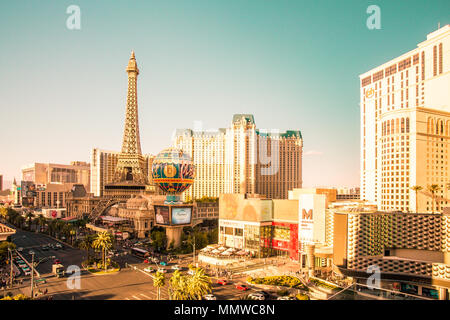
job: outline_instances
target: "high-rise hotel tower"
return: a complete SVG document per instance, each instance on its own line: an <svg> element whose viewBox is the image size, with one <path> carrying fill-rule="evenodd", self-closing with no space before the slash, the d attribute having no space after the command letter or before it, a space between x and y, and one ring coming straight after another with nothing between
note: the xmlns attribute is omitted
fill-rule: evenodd
<svg viewBox="0 0 450 320"><path fill-rule="evenodd" d="M360 75L361 157L361 199L377 203L379 210L410 212L416 211L416 192L410 187L421 186L422 190L418 191L417 204L419 212L435 212L450 203L450 192L446 186L450 181L449 159L450 150L450 24L428 34L426 40L418 44L417 48ZM427 188L435 183L440 188L435 194L435 202Z"/></svg>
<svg viewBox="0 0 450 320"><path fill-rule="evenodd" d="M193 186L182 195L184 199L197 199L204 196L217 197L224 193L241 193L260 194L269 198L280 199L288 199L288 191L302 186L302 151L303 141L300 131L272 132L266 132L256 129L254 118L252 114L235 114L229 128L221 128L215 131L208 131L185 129L177 129L174 141L174 146L183 150L191 156L196 168L196 174Z"/></svg>

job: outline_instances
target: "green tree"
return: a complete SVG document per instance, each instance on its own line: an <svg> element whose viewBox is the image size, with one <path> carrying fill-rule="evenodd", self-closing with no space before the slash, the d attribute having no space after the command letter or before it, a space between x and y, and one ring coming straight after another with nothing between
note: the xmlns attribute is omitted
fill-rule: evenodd
<svg viewBox="0 0 450 320"><path fill-rule="evenodd" d="M1 218L6 220L8 213L8 209L5 207L0 207L0 216Z"/></svg>
<svg viewBox="0 0 450 320"><path fill-rule="evenodd" d="M93 237L90 235L86 235L84 239L81 241L80 246L81 249L86 250L87 258L88 262L89 260L89 253L91 246L92 248L93 241Z"/></svg>
<svg viewBox="0 0 450 320"><path fill-rule="evenodd" d="M411 187L412 190L415 191L415 200L416 204L415 202L416 213L418 213L418 192L422 190L423 188L421 186L417 185Z"/></svg>
<svg viewBox="0 0 450 320"><path fill-rule="evenodd" d="M157 289L157 300L161 300L160 297L160 293L161 287L165 286L165 278L164 273L158 272L157 271L153 279L153 284Z"/></svg>
<svg viewBox="0 0 450 320"><path fill-rule="evenodd" d="M28 221L28 227L31 228L32 223L32 219L36 216L31 212L29 212L26 214L26 218Z"/></svg>
<svg viewBox="0 0 450 320"><path fill-rule="evenodd" d="M432 213L434 213L436 200L436 191L437 193L440 189L440 186L436 184L433 184L427 187L428 191L431 192L432 196ZM439 212L439 208L438 206L438 210ZM439 206L439 203L438 204Z"/></svg>
<svg viewBox="0 0 450 320"><path fill-rule="evenodd" d="M210 293L212 290L212 283L210 277L206 275L204 270L200 268L194 268L195 272L192 276L188 276L182 275L179 271L175 271L173 275L170 279L170 287L169 291L171 296L171 299L176 300L201 300L204 295Z"/></svg>
<svg viewBox="0 0 450 320"><path fill-rule="evenodd" d="M39 215L37 219L37 223L41 229L44 228L47 222L47 220L43 215Z"/></svg>
<svg viewBox="0 0 450 320"><path fill-rule="evenodd" d="M211 292L212 290L212 284L210 277L206 275L204 270L201 268L197 268L195 272L192 276L188 277L187 286L187 290L191 300L201 300L203 296Z"/></svg>
<svg viewBox="0 0 450 320"><path fill-rule="evenodd" d="M104 232L98 233L95 238L92 244L93 248L97 249L101 249L102 253L102 259L105 271L107 267L106 262L106 251L110 249L112 247L113 243L113 236L109 232L105 231Z"/></svg>
<svg viewBox="0 0 450 320"><path fill-rule="evenodd" d="M0 265L4 263L8 258L9 252L8 253L8 249L9 247L12 251L13 250L17 247L16 246L14 243L6 241L2 241L4 242L0 242Z"/></svg>
<svg viewBox="0 0 450 320"><path fill-rule="evenodd" d="M176 270L173 274L169 281L169 289L170 299L175 300L186 300L188 299L187 288L186 277L182 275L180 271Z"/></svg>

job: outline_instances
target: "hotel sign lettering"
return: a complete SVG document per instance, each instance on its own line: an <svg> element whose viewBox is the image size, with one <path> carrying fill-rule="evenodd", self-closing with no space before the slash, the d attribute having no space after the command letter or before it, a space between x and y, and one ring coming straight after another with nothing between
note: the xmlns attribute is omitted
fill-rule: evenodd
<svg viewBox="0 0 450 320"><path fill-rule="evenodd" d="M305 209L302 209L302 220L313 220L313 209L309 209L307 212Z"/></svg>

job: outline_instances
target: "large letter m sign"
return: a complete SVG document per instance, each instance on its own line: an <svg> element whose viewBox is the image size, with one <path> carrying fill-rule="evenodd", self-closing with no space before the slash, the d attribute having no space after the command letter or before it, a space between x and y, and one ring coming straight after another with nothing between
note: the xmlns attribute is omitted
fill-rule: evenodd
<svg viewBox="0 0 450 320"><path fill-rule="evenodd" d="M302 209L302 219L305 220L312 220L313 218L313 210L311 209L308 210L308 212L304 209Z"/></svg>

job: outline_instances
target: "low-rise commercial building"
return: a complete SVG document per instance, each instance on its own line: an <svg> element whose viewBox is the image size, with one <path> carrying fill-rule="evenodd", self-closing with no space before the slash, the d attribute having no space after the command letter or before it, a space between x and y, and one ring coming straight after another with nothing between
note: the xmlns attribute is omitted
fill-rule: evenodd
<svg viewBox="0 0 450 320"><path fill-rule="evenodd" d="M446 210L441 214L401 213L393 213L360 210L356 211L342 211L334 213L334 234L333 261L336 271L356 279L364 284L376 269L380 272L382 288L397 290L416 295L442 299L448 299L450 286L450 210Z"/></svg>

